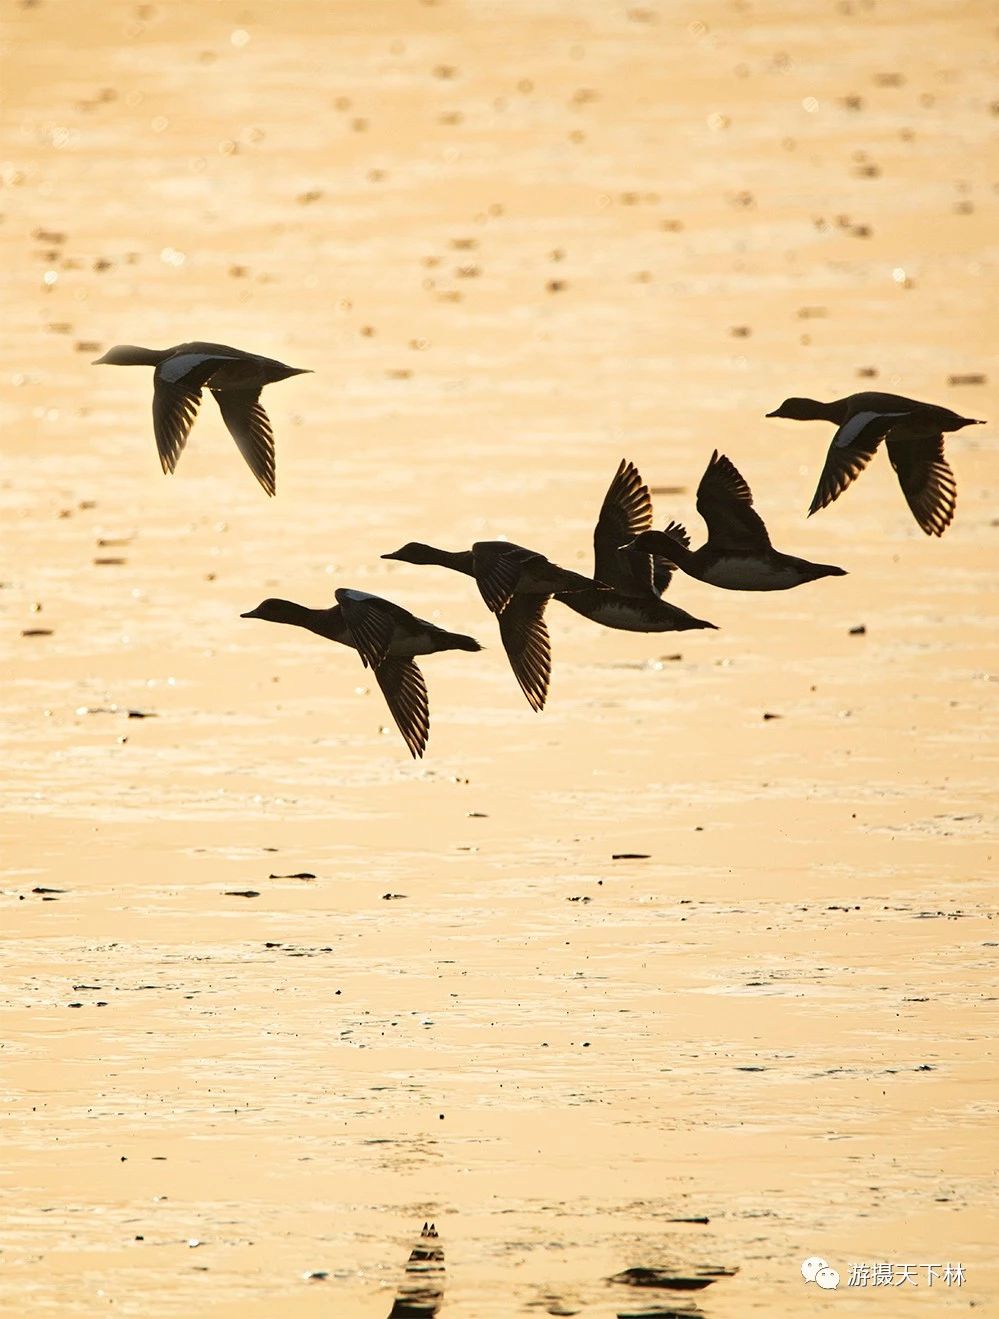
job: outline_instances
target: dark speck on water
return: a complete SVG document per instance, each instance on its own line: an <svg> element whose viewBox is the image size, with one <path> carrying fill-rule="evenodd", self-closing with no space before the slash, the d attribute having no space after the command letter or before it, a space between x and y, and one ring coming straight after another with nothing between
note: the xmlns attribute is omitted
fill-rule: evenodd
<svg viewBox="0 0 999 1319"><path fill-rule="evenodd" d="M609 1282L640 1288L651 1288L688 1291L705 1289L715 1281L717 1276L731 1276L724 1270L705 1270L706 1276L691 1276L684 1274L675 1274L663 1268L637 1266L626 1269L610 1278Z"/></svg>

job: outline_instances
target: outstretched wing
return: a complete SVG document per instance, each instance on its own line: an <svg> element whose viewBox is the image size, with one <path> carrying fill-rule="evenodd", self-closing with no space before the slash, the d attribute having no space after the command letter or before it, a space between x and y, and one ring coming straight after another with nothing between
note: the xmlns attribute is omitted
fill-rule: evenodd
<svg viewBox="0 0 999 1319"><path fill-rule="evenodd" d="M212 390L226 425L253 474L269 496L274 496L276 488L276 474L273 432L267 415L259 401L260 388L241 390Z"/></svg>
<svg viewBox="0 0 999 1319"><path fill-rule="evenodd" d="M524 595L513 598L498 618L501 638L515 676L532 709L539 712L544 708L550 680L551 666L550 641L544 615L550 596Z"/></svg>
<svg viewBox="0 0 999 1319"><path fill-rule="evenodd" d="M172 473L183 449L200 404L202 390L231 350L218 353L198 350L195 345L183 345L192 351L177 351L156 366L154 373L153 417L155 437L163 471Z"/></svg>
<svg viewBox="0 0 999 1319"><path fill-rule="evenodd" d="M508 542L476 542L473 546L473 562L475 579L483 599L491 611L498 614L504 610L510 602L518 583L525 563L542 558L533 552Z"/></svg>
<svg viewBox="0 0 999 1319"><path fill-rule="evenodd" d="M808 512L810 516L836 499L866 467L875 454L881 441L901 418L910 414L905 412L889 413L865 411L854 414L836 431L829 447L825 464Z"/></svg>
<svg viewBox="0 0 999 1319"><path fill-rule="evenodd" d="M652 500L648 489L635 466L627 460L622 460L604 498L594 532L594 576L596 580L628 594L646 594L653 588L652 557L636 552L622 552L620 547L652 527Z"/></svg>
<svg viewBox="0 0 999 1319"><path fill-rule="evenodd" d="M342 610L343 616L364 666L376 670L386 661L396 627L395 606L379 597L345 588L336 589L335 597Z"/></svg>
<svg viewBox="0 0 999 1319"><path fill-rule="evenodd" d="M374 674L394 720L413 758L422 758L429 735L429 704L425 682L421 671L412 659L389 657L374 669Z"/></svg>
<svg viewBox="0 0 999 1319"><path fill-rule="evenodd" d="M956 482L951 469L945 458L943 434L924 438L887 441L887 452L909 506L922 530L928 535L941 536L953 518L956 505Z"/></svg>
<svg viewBox="0 0 999 1319"><path fill-rule="evenodd" d="M152 408L154 433L163 473L173 473L197 414L201 398L201 388L179 386L156 376L154 380L154 391Z"/></svg>
<svg viewBox="0 0 999 1319"><path fill-rule="evenodd" d="M752 493L747 483L730 459L715 450L699 484L697 492L697 508L708 529L708 544L719 549L734 548L745 550L762 550L770 547L770 540L764 523L753 507Z"/></svg>

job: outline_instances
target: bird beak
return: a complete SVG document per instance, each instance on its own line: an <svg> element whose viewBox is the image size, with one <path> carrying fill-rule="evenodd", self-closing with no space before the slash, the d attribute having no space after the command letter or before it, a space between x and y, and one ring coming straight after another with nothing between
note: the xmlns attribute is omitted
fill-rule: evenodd
<svg viewBox="0 0 999 1319"><path fill-rule="evenodd" d="M256 609L240 614L240 618L258 618L259 615Z"/></svg>
<svg viewBox="0 0 999 1319"><path fill-rule="evenodd" d="M106 354L99 358L94 360L91 364L95 365L100 364L105 364L107 355Z"/></svg>
<svg viewBox="0 0 999 1319"><path fill-rule="evenodd" d="M777 417L780 410L778 409L764 415L769 418Z"/></svg>

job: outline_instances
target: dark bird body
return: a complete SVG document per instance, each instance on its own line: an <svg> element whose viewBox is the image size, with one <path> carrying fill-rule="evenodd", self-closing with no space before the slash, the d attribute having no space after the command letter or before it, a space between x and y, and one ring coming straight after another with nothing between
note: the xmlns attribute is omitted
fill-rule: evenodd
<svg viewBox="0 0 999 1319"><path fill-rule="evenodd" d="M618 630L646 633L714 628L713 624L696 618L661 598L671 579L674 569L673 563L664 558L622 549L622 545L652 528L652 502L650 493L634 464L622 459L603 501L594 533L594 576L606 589L591 588L569 593L557 593L555 599L579 614L603 626ZM685 536L681 529L670 523L670 531Z"/></svg>
<svg viewBox="0 0 999 1319"><path fill-rule="evenodd" d="M685 533L679 539L676 528L666 533L647 531L632 541L633 548L659 554L668 558L687 574L716 587L732 590L770 591L788 589L829 575L845 575L845 570L836 566L814 563L776 551L772 546L764 523L754 508L750 487L729 459L715 451L699 484L697 492L697 509L708 527L708 539L699 549L692 551Z"/></svg>
<svg viewBox="0 0 999 1319"><path fill-rule="evenodd" d="M888 456L908 504L919 526L928 535L941 536L953 518L956 505L956 482L944 452L944 434L974 424L985 423L963 417L946 408L896 395L871 391L858 393L827 403L801 398L789 398L767 416L803 420L824 420L837 425L809 512L810 516L836 499L858 476L874 456L883 438L886 442Z"/></svg>
<svg viewBox="0 0 999 1319"><path fill-rule="evenodd" d="M560 592L600 590L594 581L554 564L538 553L507 541L481 541L466 551L448 551L417 542L411 542L382 558L449 568L474 578L486 606L497 616L502 642L519 685L532 708L540 712L544 707L550 682L551 664L550 640L544 616L547 605L552 596Z"/></svg>
<svg viewBox="0 0 999 1319"><path fill-rule="evenodd" d="M378 596L342 587L334 593L338 604L328 609L312 609L284 599L269 599L240 616L295 625L357 650L365 667L372 670L406 744L415 759L423 756L429 733L429 706L424 678L413 657L449 650L479 651L482 647L472 638L447 631Z"/></svg>
<svg viewBox="0 0 999 1319"><path fill-rule="evenodd" d="M94 364L154 366L153 423L158 452L164 473L173 473L198 411L204 387L210 389L226 425L253 474L269 496L275 494L275 467L274 438L268 418L258 399L264 385L307 372L272 359L220 344L193 342L158 351L125 344L114 347Z"/></svg>

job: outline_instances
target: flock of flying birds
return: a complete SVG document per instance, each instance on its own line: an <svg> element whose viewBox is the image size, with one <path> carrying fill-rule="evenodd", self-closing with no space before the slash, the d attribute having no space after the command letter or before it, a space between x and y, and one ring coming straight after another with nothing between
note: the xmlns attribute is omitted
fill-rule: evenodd
<svg viewBox="0 0 999 1319"><path fill-rule="evenodd" d="M647 633L715 627L662 598L676 569L724 590L786 590L823 577L844 575L844 569L787 555L774 549L748 485L729 458L715 451L699 483L695 505L707 527L707 541L694 551L685 527L674 521L654 531L650 492L633 463L622 460L604 499L594 531L594 569L592 578L556 565L537 552L506 541L479 541L466 550L449 551L413 541L382 558L452 569L473 578L488 609L496 616L503 645L521 689L534 711L543 710L550 682L551 650L544 612L552 598L606 628ZM938 406L887 393L862 392L828 403L792 397L767 416L832 422L836 428L808 515L833 502L864 469L883 441L907 502L921 529L940 537L955 515L956 483L944 454L944 434L978 422ZM268 496L275 493L274 438L259 396L265 385L303 372L272 359L218 344L193 342L158 351L122 344L109 350L98 363L154 366L153 425L163 472L173 473L207 387L245 460ZM364 666L371 669L411 755L422 758L429 735L429 707L425 683L414 657L446 650L478 651L482 647L471 637L446 631L382 597L340 587L333 608L314 609L273 597L240 616L296 625L357 650Z"/></svg>

